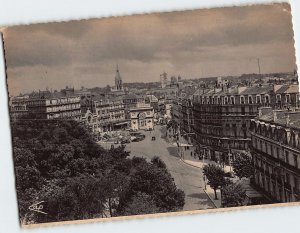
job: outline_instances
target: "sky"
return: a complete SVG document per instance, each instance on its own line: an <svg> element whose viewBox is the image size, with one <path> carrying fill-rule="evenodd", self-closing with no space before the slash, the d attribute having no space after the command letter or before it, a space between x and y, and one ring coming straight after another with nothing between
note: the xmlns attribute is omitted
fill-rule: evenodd
<svg viewBox="0 0 300 233"><path fill-rule="evenodd" d="M293 33L290 8L289 4L274 4L272 5L260 5L196 10L106 18L76 21L48 23L7 27L3 31L8 87L10 96L37 90L43 90L47 89L60 90L66 86L78 88L83 87L102 87L108 85L113 86L117 63L124 82L152 82L159 81L160 73L167 72L169 76L180 76L185 79L215 76L238 75L245 73L258 73L257 58L260 58L261 73L284 72L291 72L296 69Z"/></svg>

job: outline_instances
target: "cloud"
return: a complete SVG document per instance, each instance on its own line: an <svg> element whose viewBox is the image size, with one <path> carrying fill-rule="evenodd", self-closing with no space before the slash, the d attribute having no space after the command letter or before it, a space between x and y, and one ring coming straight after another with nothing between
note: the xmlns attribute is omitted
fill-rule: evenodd
<svg viewBox="0 0 300 233"><path fill-rule="evenodd" d="M5 30L5 54L9 73L8 78L21 81L31 79L32 90L41 86L40 81L41 74L47 72L47 78L44 82L56 87L63 84L73 83L80 85L103 86L107 84L112 84L116 62L120 64L121 71L127 81L151 81L158 80L159 75L162 71L194 77L236 74L253 72L254 68L251 59L260 57L263 62L265 72L289 71L295 68L295 55L290 9L289 4L275 4L243 7L221 8L157 14L130 16L122 17L53 23L11 27Z"/></svg>

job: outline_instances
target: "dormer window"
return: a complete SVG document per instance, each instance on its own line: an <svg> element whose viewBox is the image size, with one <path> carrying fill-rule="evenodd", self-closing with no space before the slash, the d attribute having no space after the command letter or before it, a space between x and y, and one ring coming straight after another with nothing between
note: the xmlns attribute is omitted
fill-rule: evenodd
<svg viewBox="0 0 300 233"><path fill-rule="evenodd" d="M256 102L257 104L261 104L261 97L262 96L258 95L256 97Z"/></svg>
<svg viewBox="0 0 300 233"><path fill-rule="evenodd" d="M228 104L228 97L226 95L224 98L224 103L227 104Z"/></svg>
<svg viewBox="0 0 300 233"><path fill-rule="evenodd" d="M265 97L265 102L266 104L270 104L270 97L271 96L267 95Z"/></svg>
<svg viewBox="0 0 300 233"><path fill-rule="evenodd" d="M253 97L251 96L249 96L248 99L249 104L253 104Z"/></svg>
<svg viewBox="0 0 300 233"><path fill-rule="evenodd" d="M286 103L290 103L291 101L290 94L286 94L285 98L286 96Z"/></svg>
<svg viewBox="0 0 300 233"><path fill-rule="evenodd" d="M235 104L235 100L234 96L231 96L230 98L230 102L231 104Z"/></svg>
<svg viewBox="0 0 300 233"><path fill-rule="evenodd" d="M240 102L241 104L245 104L245 97L243 96L240 97Z"/></svg>
<svg viewBox="0 0 300 233"><path fill-rule="evenodd" d="M282 95L278 94L276 96L276 103L281 103L281 96Z"/></svg>

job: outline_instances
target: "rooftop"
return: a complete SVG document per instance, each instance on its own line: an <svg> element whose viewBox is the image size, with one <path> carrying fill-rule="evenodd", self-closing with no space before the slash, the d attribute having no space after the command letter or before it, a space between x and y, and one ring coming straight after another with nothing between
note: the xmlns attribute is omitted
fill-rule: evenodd
<svg viewBox="0 0 300 233"><path fill-rule="evenodd" d="M259 113L258 120L263 121L267 123L271 123L283 126L288 126L294 128L300 129L300 109L284 110L273 110L272 108L268 107L261 107L263 108L259 108Z"/></svg>

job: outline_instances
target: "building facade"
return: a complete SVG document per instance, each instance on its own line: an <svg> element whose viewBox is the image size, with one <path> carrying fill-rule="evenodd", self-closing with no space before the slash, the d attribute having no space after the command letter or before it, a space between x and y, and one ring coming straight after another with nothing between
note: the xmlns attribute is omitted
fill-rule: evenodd
<svg viewBox="0 0 300 233"><path fill-rule="evenodd" d="M12 102L12 106L11 110L13 115L16 116L16 106L23 105L23 110L29 112L25 114L32 119L69 119L80 120L81 116L81 112L80 97L76 96L66 95L60 92L41 91L35 92L29 95L27 99L19 98L15 98ZM21 117L25 116L19 114L20 118Z"/></svg>
<svg viewBox="0 0 300 233"><path fill-rule="evenodd" d="M280 202L291 202L300 200L300 109L291 111L285 110L273 110L270 108L261 108L259 111L259 115L256 119L252 119L250 128L251 136L251 151L254 167L255 168L254 183L266 194L275 201Z"/></svg>
<svg viewBox="0 0 300 233"><path fill-rule="evenodd" d="M125 110L124 105L122 99L95 98L93 101L93 106L92 110L88 109L85 113L82 114L82 121L92 133L96 136L100 136L101 133L115 131L127 129L129 121L125 117Z"/></svg>
<svg viewBox="0 0 300 233"><path fill-rule="evenodd" d="M122 97L125 110L125 115L126 119L130 119L130 109L135 107L138 105L136 104L141 104L145 103L145 98L142 96L131 93L128 93Z"/></svg>
<svg viewBox="0 0 300 233"><path fill-rule="evenodd" d="M268 85L244 86L233 86L235 87L224 86L221 88L199 89L193 96L194 130L196 140L198 144L198 151L206 157L219 161L229 163L231 159L231 155L235 152L248 151L250 142L250 134L248 130L250 125L250 120L256 117L258 112L258 107L263 106L270 106L274 109L281 109L299 106L298 85Z"/></svg>
<svg viewBox="0 0 300 233"><path fill-rule="evenodd" d="M137 130L141 129L146 130L152 130L154 127L154 112L153 107L152 107L148 104L138 104L135 108L131 108L130 111L131 130Z"/></svg>

